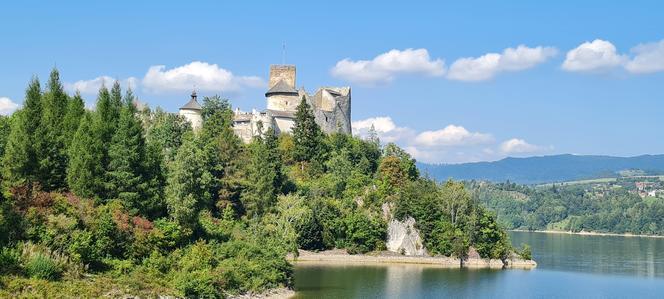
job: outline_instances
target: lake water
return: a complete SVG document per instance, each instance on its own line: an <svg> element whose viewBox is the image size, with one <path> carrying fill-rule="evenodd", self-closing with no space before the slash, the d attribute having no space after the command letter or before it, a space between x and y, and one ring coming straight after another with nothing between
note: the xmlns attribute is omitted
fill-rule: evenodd
<svg viewBox="0 0 664 299"><path fill-rule="evenodd" d="M664 238L650 238L606 236L588 236L518 232L509 232L513 243L518 246L522 243L530 244L539 267L533 270L497 270L441 269L410 265L364 266L295 266L295 282L296 298L664 298Z"/></svg>

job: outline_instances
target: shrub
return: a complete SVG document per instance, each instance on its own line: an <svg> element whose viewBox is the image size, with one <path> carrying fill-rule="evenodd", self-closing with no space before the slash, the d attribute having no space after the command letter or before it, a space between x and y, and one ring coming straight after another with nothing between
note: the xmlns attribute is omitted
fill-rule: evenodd
<svg viewBox="0 0 664 299"><path fill-rule="evenodd" d="M217 277L220 276L209 269L204 269L202 270L198 270L191 272L178 272L174 280L175 287L187 298L222 298Z"/></svg>
<svg viewBox="0 0 664 299"><path fill-rule="evenodd" d="M530 246L526 244L522 244L522 248L518 253L518 254L522 259L527 260L532 260L532 252Z"/></svg>
<svg viewBox="0 0 664 299"><path fill-rule="evenodd" d="M55 280L59 278L62 274L63 270L62 266L58 264L55 260L48 256L41 253L36 254L31 256L27 262L25 266L26 274L32 278L36 278L50 280Z"/></svg>
<svg viewBox="0 0 664 299"><path fill-rule="evenodd" d="M0 251L0 274L6 274L18 271L20 268L20 253L16 249L10 248L2 248Z"/></svg>
<svg viewBox="0 0 664 299"><path fill-rule="evenodd" d="M369 251L382 249L385 246L384 241L386 237L386 224L379 219L371 218L360 212L354 212L348 215L345 220L347 229L346 233L347 239L347 251L352 254L369 252Z"/></svg>

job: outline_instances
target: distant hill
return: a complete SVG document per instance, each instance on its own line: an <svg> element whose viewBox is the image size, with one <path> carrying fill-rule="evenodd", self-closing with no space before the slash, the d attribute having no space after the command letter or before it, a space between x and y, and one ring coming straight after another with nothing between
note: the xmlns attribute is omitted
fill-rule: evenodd
<svg viewBox="0 0 664 299"><path fill-rule="evenodd" d="M496 182L503 182L509 180L513 182L525 184L535 184L619 176L620 171L636 169L641 170L648 174L664 174L664 155L646 155L631 157L622 157L562 154L558 155L521 158L507 158L493 162L483 162L456 164L442 164L438 165L418 163L418 167L424 173L435 179L444 180L451 178L459 180L486 180Z"/></svg>

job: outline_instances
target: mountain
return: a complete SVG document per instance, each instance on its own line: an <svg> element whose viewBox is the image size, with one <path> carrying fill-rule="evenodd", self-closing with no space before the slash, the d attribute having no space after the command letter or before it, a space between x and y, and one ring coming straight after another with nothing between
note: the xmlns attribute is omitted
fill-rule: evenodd
<svg viewBox="0 0 664 299"><path fill-rule="evenodd" d="M535 184L619 176L620 171L637 169L649 174L664 174L664 155L644 155L632 157L615 157L611 156L562 154L558 155L521 158L507 158L493 162L481 162L457 164L428 164L418 163L419 170L435 179L444 180L451 178L459 180L486 180L496 182L510 181L525 184Z"/></svg>

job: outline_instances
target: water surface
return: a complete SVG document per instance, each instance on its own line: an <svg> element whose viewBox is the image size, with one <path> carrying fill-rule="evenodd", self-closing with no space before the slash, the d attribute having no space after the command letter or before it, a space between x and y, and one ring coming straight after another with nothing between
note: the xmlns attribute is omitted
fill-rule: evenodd
<svg viewBox="0 0 664 299"><path fill-rule="evenodd" d="M496 270L442 269L410 265L366 266L297 266L295 274L296 298L440 298L444 297L463 298L664 298L664 239L608 236L587 236L518 232L510 232L513 244L529 243L539 266L534 270Z"/></svg>

